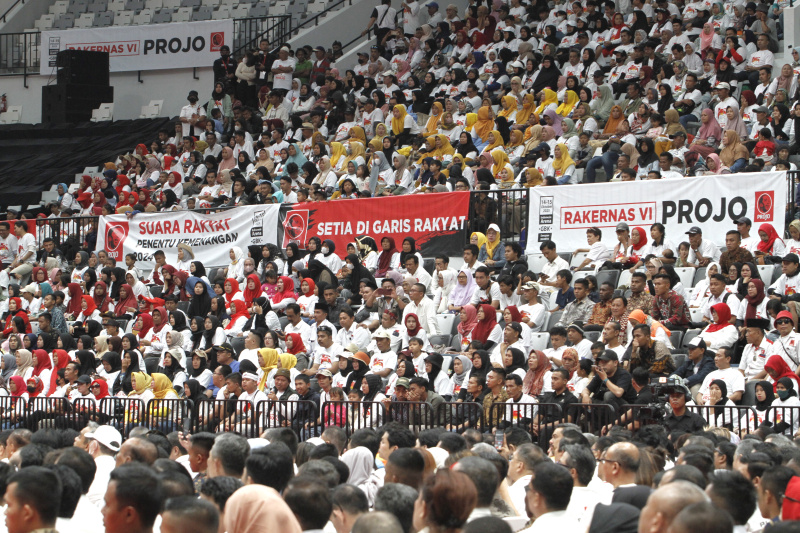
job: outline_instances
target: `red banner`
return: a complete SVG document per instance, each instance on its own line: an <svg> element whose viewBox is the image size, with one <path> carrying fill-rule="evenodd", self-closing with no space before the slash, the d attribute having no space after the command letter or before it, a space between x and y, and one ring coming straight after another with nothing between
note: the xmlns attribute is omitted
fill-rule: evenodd
<svg viewBox="0 0 800 533"><path fill-rule="evenodd" d="M347 244L354 241L356 236L367 235L373 237L380 248L380 240L384 237L393 237L399 250L404 237L413 237L416 242L416 249L426 256L439 254L450 255L461 255L468 217L470 196L468 192L449 193L436 193L389 197L296 204L287 212L281 212L283 233L282 248L294 241L301 248L305 248L309 239L316 236L323 240L330 239L335 243L337 252L340 256L344 255Z"/></svg>

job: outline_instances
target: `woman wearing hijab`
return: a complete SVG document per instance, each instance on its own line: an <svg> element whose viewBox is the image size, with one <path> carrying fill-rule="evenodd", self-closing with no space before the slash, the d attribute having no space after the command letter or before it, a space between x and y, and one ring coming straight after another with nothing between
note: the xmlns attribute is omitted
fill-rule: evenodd
<svg viewBox="0 0 800 533"><path fill-rule="evenodd" d="M774 422L774 412L770 409L776 397L774 391L773 383L764 380L756 383L755 387L756 403L752 406L756 413L748 412L748 421L745 428L758 428L763 422L768 421Z"/></svg>
<svg viewBox="0 0 800 533"><path fill-rule="evenodd" d="M369 363L370 359L368 355L363 352L357 352L350 360L352 364L352 371L348 374L345 386L345 392L349 392L353 390L359 390L361 387L362 379L369 371Z"/></svg>
<svg viewBox="0 0 800 533"><path fill-rule="evenodd" d="M777 379L775 386L775 393L779 397L772 402L772 413L775 418L775 423L773 430L779 434L795 435L800 425L800 417L795 416L800 405L800 401L797 394L798 386L797 376L793 373Z"/></svg>
<svg viewBox="0 0 800 533"><path fill-rule="evenodd" d="M745 167L749 159L749 152L740 139L740 134L733 130L727 129L724 134L724 143L719 155L721 161L725 166L730 168L733 173L738 172Z"/></svg>
<svg viewBox="0 0 800 533"><path fill-rule="evenodd" d="M532 350L528 357L527 371L523 379L523 393L533 397L537 397L551 390L550 381L552 374L550 367L550 363L546 355L542 352L538 350Z"/></svg>
<svg viewBox="0 0 800 533"><path fill-rule="evenodd" d="M277 491L263 485L248 485L235 491L226 503L224 518L225 529L230 532L241 533L262 533L266 531L279 531L283 533L301 533L302 530L294 514Z"/></svg>
<svg viewBox="0 0 800 533"><path fill-rule="evenodd" d="M609 120L614 103L613 94L611 88L607 85L603 84L598 87L598 97L591 101L590 107L594 114L594 116L598 122L602 123ZM613 127L613 131L616 131L616 123ZM620 106L620 117L622 114Z"/></svg>
<svg viewBox="0 0 800 533"><path fill-rule="evenodd" d="M45 350L37 349L32 351L32 361L34 365L32 376L40 378L43 384L43 390L42 395L45 396L48 394L51 381L52 361L50 357Z"/></svg>
<svg viewBox="0 0 800 533"><path fill-rule="evenodd" d="M747 292L745 298L747 304L740 307L739 318L743 320L758 318L767 318L768 316L766 309L766 305L768 301L765 294L764 282L760 279L751 278L747 284Z"/></svg>
<svg viewBox="0 0 800 533"><path fill-rule="evenodd" d="M777 392L778 381L782 378L788 378L792 380L794 384L794 389L797 390L800 388L800 378L791 369L784 359L779 355L771 355L765 364L764 369L774 383L774 391Z"/></svg>
<svg viewBox="0 0 800 533"><path fill-rule="evenodd" d="M561 185L573 182L573 176L577 177L576 170L576 166L574 160L570 157L568 148L566 144L560 143L555 146L554 153L555 156L551 164L554 170L556 181Z"/></svg>
<svg viewBox="0 0 800 533"><path fill-rule="evenodd" d="M685 155L688 159L691 153L695 153L705 158L710 154L716 151L722 138L722 130L718 122L715 117L712 109L706 107L701 114L701 126L696 136L691 145L689 152Z"/></svg>
<svg viewBox="0 0 800 533"><path fill-rule="evenodd" d="M786 254L786 249L784 241L780 238L774 227L768 223L762 223L758 229L758 233L760 240L754 253L759 264L767 264L776 262L780 262L782 257Z"/></svg>
<svg viewBox="0 0 800 533"><path fill-rule="evenodd" d="M709 399L708 403L709 409L703 411L703 415L707 423L711 427L724 427L734 432L738 433L739 429L739 413L736 409L736 405L728 397L727 385L722 379L714 379L709 385Z"/></svg>
<svg viewBox="0 0 800 533"><path fill-rule="evenodd" d="M484 347L487 351L491 351L494 346L502 342L502 328L497 324L496 317L496 311L494 307L488 304L482 304L478 310L477 315L478 322L472 333L472 341L477 340L483 343Z"/></svg>
<svg viewBox="0 0 800 533"><path fill-rule="evenodd" d="M458 396L462 388L466 390L473 364L469 358L463 355L456 355L452 362L453 368L453 374L450 380L450 388L452 396Z"/></svg>
<svg viewBox="0 0 800 533"><path fill-rule="evenodd" d="M294 281L289 276L280 276L277 284L278 292L272 297L271 304L272 309L276 311L282 310L291 303L296 303L296 296L294 290Z"/></svg>

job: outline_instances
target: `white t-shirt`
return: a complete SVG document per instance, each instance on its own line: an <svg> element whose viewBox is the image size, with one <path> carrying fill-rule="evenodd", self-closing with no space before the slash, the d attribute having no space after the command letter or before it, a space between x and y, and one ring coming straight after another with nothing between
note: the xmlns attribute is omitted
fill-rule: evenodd
<svg viewBox="0 0 800 533"><path fill-rule="evenodd" d="M276 89L291 90L293 76L291 72L285 73L273 74L273 88ZM290 67L294 70L297 62L291 58L286 59L288 60L283 61L279 59L273 62L273 68L284 67Z"/></svg>
<svg viewBox="0 0 800 533"><path fill-rule="evenodd" d="M18 239L17 256L21 258L27 252L31 252L30 256L23 262L27 264L35 264L36 260L36 254L37 246L35 238L31 233L27 232L24 236Z"/></svg>

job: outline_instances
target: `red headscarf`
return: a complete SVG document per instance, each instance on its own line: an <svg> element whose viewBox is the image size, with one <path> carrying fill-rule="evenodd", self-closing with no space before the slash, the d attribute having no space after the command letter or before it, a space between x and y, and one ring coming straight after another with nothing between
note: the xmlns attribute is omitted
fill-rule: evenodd
<svg viewBox="0 0 800 533"><path fill-rule="evenodd" d="M748 284L752 283L757 287L757 292L755 296L750 296L748 293L745 297L748 303L746 309L745 320L756 317L758 305L764 300L765 296L764 282L759 279L751 278Z"/></svg>
<svg viewBox="0 0 800 533"><path fill-rule="evenodd" d="M67 308L67 312L75 317L76 317L80 314L82 310L80 304L82 295L82 290L79 284L75 283L69 283L67 286L67 290L69 294L70 299Z"/></svg>
<svg viewBox="0 0 800 533"><path fill-rule="evenodd" d="M523 380L523 393L533 396L537 396L541 394L545 384L544 381L545 375L550 368L550 363L545 354L538 350L534 350L529 354L529 358L534 356L538 358L538 363L535 370L528 369Z"/></svg>
<svg viewBox="0 0 800 533"><path fill-rule="evenodd" d="M97 308L94 300L92 296L84 295L81 297L84 302L86 302L87 307L86 310L82 310L85 318L88 318Z"/></svg>
<svg viewBox="0 0 800 533"><path fill-rule="evenodd" d="M512 317L512 321L514 322L521 323L522 321L522 315L518 308L514 305L510 306L509 305L506 309L510 311Z"/></svg>
<svg viewBox="0 0 800 533"><path fill-rule="evenodd" d="M479 320L473 331L473 340L480 340L483 344L487 342L489 336L497 324L496 319L496 310L491 304L482 304L481 307L485 315L483 320Z"/></svg>
<svg viewBox="0 0 800 533"><path fill-rule="evenodd" d="M768 223L760 224L758 231L766 233L768 237L767 241L759 240L757 247L758 250L769 254L773 254L773 246L776 240L784 242L780 237L772 225Z"/></svg>
<svg viewBox="0 0 800 533"><path fill-rule="evenodd" d="M108 311L110 305L110 301L108 292L108 288L105 282L99 281L94 285L94 290L93 299L96 306L100 311L102 313ZM102 294L98 295L98 286L103 288Z"/></svg>
<svg viewBox="0 0 800 533"><path fill-rule="evenodd" d="M239 285L238 281L233 278L227 278L224 283L223 287L224 289L224 285L230 283L232 289L230 293L223 291L224 297L225 297L227 306L229 307L232 300L235 295L240 292Z"/></svg>
<svg viewBox="0 0 800 533"><path fill-rule="evenodd" d="M800 390L800 379L791 369L783 358L779 355L772 355L767 361L765 365L765 370L771 370L776 374L774 377L771 375L775 382L773 385L774 392L777 392L777 382L782 378L789 378L794 380L796 390Z"/></svg>
<svg viewBox="0 0 800 533"><path fill-rule="evenodd" d="M178 270L174 276L176 286L178 286L180 290L179 293L179 299L182 301L186 301L190 300L190 295L186 291L186 283L190 275L188 272Z"/></svg>
<svg viewBox="0 0 800 533"><path fill-rule="evenodd" d="M52 369L52 362L50 357L45 350L41 349L33 350L33 355L36 355L37 363L33 370L33 376L39 376L43 370Z"/></svg>
<svg viewBox="0 0 800 533"><path fill-rule="evenodd" d="M285 336L291 338L293 342L293 347L286 352L296 356L298 353L305 352L306 349L303 342L302 336L298 333L290 333Z"/></svg>
<svg viewBox="0 0 800 533"><path fill-rule="evenodd" d="M166 287L164 291L164 296L168 295L173 294L175 287L176 287L175 276L177 272L176 268L170 265L164 265L161 270L161 275L166 283ZM170 280L166 282L166 276L165 276L168 272L170 275Z"/></svg>
<svg viewBox="0 0 800 533"><path fill-rule="evenodd" d="M251 274L246 277L249 286L249 281L253 281L256 289L252 290L246 285L245 289L243 293L245 302L248 307L252 306L253 302L256 298L260 297L262 293L261 286L261 282L256 274Z"/></svg>
<svg viewBox="0 0 800 533"><path fill-rule="evenodd" d="M9 378L9 381L14 383L16 386L16 390L13 392L9 391L13 397L17 397L22 395L23 393L27 392L26 384L24 378L18 375L14 375Z"/></svg>
<svg viewBox="0 0 800 533"><path fill-rule="evenodd" d="M66 367L70 363L70 358L68 354L65 350L61 349L53 350L53 355L57 357L57 361L56 366L51 373L51 378L49 390L49 395L52 395L56 388L57 387L58 371L59 370Z"/></svg>
<svg viewBox="0 0 800 533"><path fill-rule="evenodd" d="M379 256L378 267L376 274L379 277L383 276L391 267L391 261L394 254L400 252L396 247L394 239L390 237L385 237L381 240L381 244L385 238L390 244L390 250L383 250Z"/></svg>
<svg viewBox="0 0 800 533"><path fill-rule="evenodd" d="M290 277L286 276L281 276L280 279L283 283L284 290L281 292L276 293L272 298L272 302L276 304L287 298L295 298L294 287L294 281Z"/></svg>
<svg viewBox="0 0 800 533"><path fill-rule="evenodd" d="M95 398L99 400L105 397L109 396L108 388L108 384L105 380L101 379L95 379L91 384L92 387L96 385L100 386L100 392L94 394Z"/></svg>
<svg viewBox="0 0 800 533"><path fill-rule="evenodd" d="M227 330L232 328L238 318L243 317L250 318L250 315L247 309L247 307L244 301L240 299L235 299L231 304L231 310L233 313L230 318L230 322L228 324L225 328ZM235 312L232 311L235 309Z"/></svg>
<svg viewBox="0 0 800 533"><path fill-rule="evenodd" d="M143 326L142 330L138 332L137 337L140 339L144 338L151 328L153 327L154 323L151 315L147 313L143 313L138 316L142 319Z"/></svg>
<svg viewBox="0 0 800 533"><path fill-rule="evenodd" d="M422 329L419 318L415 313L410 313L404 317L404 326L406 327L409 337L413 337L417 335L420 330ZM408 320L411 317L415 318L416 326L413 330L408 326Z"/></svg>
<svg viewBox="0 0 800 533"><path fill-rule="evenodd" d="M154 333L159 333L169 322L169 315L166 309L162 306L157 306L153 311L153 315L155 312L159 312L161 319L161 323L157 326L155 325L153 319L153 329L152 327Z"/></svg>
<svg viewBox="0 0 800 533"><path fill-rule="evenodd" d="M309 289L307 293L303 293L303 295L309 296L313 296L316 286L314 282L311 278L303 278L301 281L301 285L300 289L302 292L302 282L308 283Z"/></svg>
<svg viewBox="0 0 800 533"><path fill-rule="evenodd" d="M32 268L31 281L37 283L49 283L48 274L46 269L42 267L37 267ZM38 272L44 272L44 280L40 282L37 278Z"/></svg>
<svg viewBox="0 0 800 533"><path fill-rule="evenodd" d="M126 294L126 298L124 300L120 295L119 303L115 306L114 311L116 316L121 316L128 313L127 308L131 307L137 310L138 306L137 301L132 288L129 284L126 283L121 285L120 290L124 290Z"/></svg>
<svg viewBox="0 0 800 533"><path fill-rule="evenodd" d="M477 319L477 308L468 304L462 308L466 316L466 320L459 322L457 326L457 332L462 336L462 341L470 335L473 331L478 322Z"/></svg>
<svg viewBox="0 0 800 533"><path fill-rule="evenodd" d="M32 385L34 387L34 391L29 393L29 397L32 398L39 396L43 392L44 384L42 380L37 376L33 376L27 380L27 385L30 386Z"/></svg>
<svg viewBox="0 0 800 533"><path fill-rule="evenodd" d="M174 188L176 186L182 181L181 175L177 172L173 171L169 173L169 178L168 182L169 186Z"/></svg>
<svg viewBox="0 0 800 533"><path fill-rule="evenodd" d="M144 144L138 144L136 147L136 153L141 156L145 156L149 154L149 152L147 148Z"/></svg>
<svg viewBox="0 0 800 533"><path fill-rule="evenodd" d="M712 333L720 330L730 325L729 321L731 317L731 311L729 306L726 303L722 302L711 306L711 309L717 313L718 321L708 326L705 331Z"/></svg>
<svg viewBox="0 0 800 533"><path fill-rule="evenodd" d="M107 204L107 200L104 195L103 192L98 190L94 192L93 196L92 205L92 210L93 214L98 215L102 215L102 207ZM99 196L99 199L95 198Z"/></svg>

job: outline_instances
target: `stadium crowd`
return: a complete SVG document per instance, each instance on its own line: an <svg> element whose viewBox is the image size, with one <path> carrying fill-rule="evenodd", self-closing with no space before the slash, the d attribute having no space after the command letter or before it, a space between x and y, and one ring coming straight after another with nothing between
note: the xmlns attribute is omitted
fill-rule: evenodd
<svg viewBox="0 0 800 533"><path fill-rule="evenodd" d="M524 251L525 207L476 194L461 268L451 268L448 256L423 257L413 240L355 234L344 251L314 236L307 243L230 248L230 264L215 269L182 243L172 265L157 251L154 270L143 271L131 253L119 264L96 246L96 226L77 240L54 228L70 217L302 202L435 192L506 189L594 182L600 169L611 182L794 168L799 51L780 69L774 64L787 2L657 2L472 3L462 15L452 6L403 1L400 27L390 0L383 0L370 17L379 41L342 77L336 66L342 46L272 50L267 41L238 61L223 46L211 93L191 91L175 125L104 166L103 176L59 185L46 235L33 236L26 221L0 222L2 357L0 364L0 482L8 532L59 531L251 533L264 531L389 532L622 531L795 531L800 509L800 335L798 328L800 221L791 219L785 239L770 225L737 218L725 235L704 235L701 226L675 237L660 223L648 228L617 224L612 245L598 227L587 230L587 248L560 251L555 241ZM684 284L676 269L697 269L696 283ZM571 266L563 254L587 254ZM535 272L528 258L541 253Z"/></svg>

